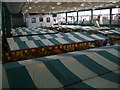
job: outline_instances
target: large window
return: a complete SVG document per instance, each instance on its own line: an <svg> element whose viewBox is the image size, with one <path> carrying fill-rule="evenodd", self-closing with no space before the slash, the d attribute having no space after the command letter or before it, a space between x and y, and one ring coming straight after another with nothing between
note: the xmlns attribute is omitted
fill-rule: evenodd
<svg viewBox="0 0 120 90"><path fill-rule="evenodd" d="M68 23L72 23L72 24L77 22L77 12L70 12L72 13L67 13L67 21Z"/></svg>
<svg viewBox="0 0 120 90"><path fill-rule="evenodd" d="M112 25L119 25L120 19L120 8L113 8L112 11Z"/></svg>
<svg viewBox="0 0 120 90"><path fill-rule="evenodd" d="M91 18L91 11L81 11L79 12L78 13L78 23L81 24L90 24Z"/></svg>
<svg viewBox="0 0 120 90"><path fill-rule="evenodd" d="M110 9L104 9L100 10L94 10L93 13L93 18L94 20L98 20L99 24L109 24L110 20Z"/></svg>
<svg viewBox="0 0 120 90"><path fill-rule="evenodd" d="M57 18L58 22L65 23L66 23L66 13L59 13L61 14L57 14Z"/></svg>

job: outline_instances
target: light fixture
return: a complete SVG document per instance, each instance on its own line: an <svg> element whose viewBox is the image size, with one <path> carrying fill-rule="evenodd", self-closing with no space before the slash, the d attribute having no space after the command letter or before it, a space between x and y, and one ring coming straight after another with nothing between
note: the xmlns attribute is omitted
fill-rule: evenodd
<svg viewBox="0 0 120 90"><path fill-rule="evenodd" d="M44 11L44 10L45 9L41 10Z"/></svg>
<svg viewBox="0 0 120 90"><path fill-rule="evenodd" d="M57 2L57 5L61 5L61 2Z"/></svg>
<svg viewBox="0 0 120 90"><path fill-rule="evenodd" d="M28 11L27 9L26 12Z"/></svg>
<svg viewBox="0 0 120 90"><path fill-rule="evenodd" d="M32 2L32 0L27 0L27 2Z"/></svg>
<svg viewBox="0 0 120 90"><path fill-rule="evenodd" d="M120 6L117 5L116 7L118 8Z"/></svg>
<svg viewBox="0 0 120 90"><path fill-rule="evenodd" d="M82 6L84 6L83 2L81 5Z"/></svg>
<svg viewBox="0 0 120 90"><path fill-rule="evenodd" d="M105 5L101 4L100 7L103 7Z"/></svg>
<svg viewBox="0 0 120 90"><path fill-rule="evenodd" d="M112 1L112 3L116 3L116 1Z"/></svg>
<svg viewBox="0 0 120 90"><path fill-rule="evenodd" d="M32 7L29 7L29 9L32 9Z"/></svg>
<svg viewBox="0 0 120 90"><path fill-rule="evenodd" d="M34 3L38 3L39 0L34 0Z"/></svg>
<svg viewBox="0 0 120 90"><path fill-rule="evenodd" d="M55 7L50 8L53 9L55 9Z"/></svg>
<svg viewBox="0 0 120 90"><path fill-rule="evenodd" d="M25 13L23 14L27 13L28 10L25 10L23 13Z"/></svg>

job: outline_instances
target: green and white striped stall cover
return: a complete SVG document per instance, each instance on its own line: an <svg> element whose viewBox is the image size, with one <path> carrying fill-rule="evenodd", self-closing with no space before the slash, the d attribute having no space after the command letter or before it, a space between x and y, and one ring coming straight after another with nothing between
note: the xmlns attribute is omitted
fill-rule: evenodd
<svg viewBox="0 0 120 90"><path fill-rule="evenodd" d="M75 30L76 29L89 31L91 30L95 31L93 30L110 30L110 28L108 27L98 27L90 26L86 26L74 25L62 25L61 27L65 28L69 28Z"/></svg>
<svg viewBox="0 0 120 90"><path fill-rule="evenodd" d="M59 31L47 29L39 28L15 28L17 29L12 29L12 35L15 36L24 35L28 35L41 34L46 34L51 33L52 34L53 33L57 33Z"/></svg>
<svg viewBox="0 0 120 90"><path fill-rule="evenodd" d="M3 88L65 88L63 89L72 88L93 88L91 89L100 88L118 88L120 84L120 79L119 81L120 76L119 71L120 73L120 67L119 69L120 61L120 56L119 58L117 54L119 54L120 52L120 48L119 50L117 45L116 47L112 48L113 47L109 48L105 49L106 48L100 49L101 48L94 50L96 49L85 51L78 51L82 53L83 54L74 54L72 57L71 55L61 58L52 59L48 58L47 60L45 57L44 61L40 61L44 59L39 58L30 60L15 62L3 64L2 73L3 84ZM58 56L53 55L56 57Z"/></svg>
<svg viewBox="0 0 120 90"><path fill-rule="evenodd" d="M104 34L110 34L108 35L112 34L116 34L120 35L120 30L110 30L106 31L107 30L103 31L98 31L99 33Z"/></svg>
<svg viewBox="0 0 120 90"><path fill-rule="evenodd" d="M107 39L103 36L98 34L91 35L81 32L68 32L70 33L65 33L53 34L41 35L29 36L19 37L15 37L7 38L7 41L9 45L11 51L12 50L17 50L30 48L34 48L44 46L50 46L64 44L75 43L82 42L93 41L98 40L102 40Z"/></svg>

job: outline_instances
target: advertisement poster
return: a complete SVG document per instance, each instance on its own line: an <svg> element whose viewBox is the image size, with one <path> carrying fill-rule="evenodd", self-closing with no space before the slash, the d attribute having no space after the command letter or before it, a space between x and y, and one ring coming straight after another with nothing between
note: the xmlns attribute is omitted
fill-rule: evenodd
<svg viewBox="0 0 120 90"><path fill-rule="evenodd" d="M45 18L47 19L47 22L50 22L50 17Z"/></svg>
<svg viewBox="0 0 120 90"><path fill-rule="evenodd" d="M43 17L40 17L39 20L39 22L43 22Z"/></svg>
<svg viewBox="0 0 120 90"><path fill-rule="evenodd" d="M36 23L36 18L32 18L32 23Z"/></svg>

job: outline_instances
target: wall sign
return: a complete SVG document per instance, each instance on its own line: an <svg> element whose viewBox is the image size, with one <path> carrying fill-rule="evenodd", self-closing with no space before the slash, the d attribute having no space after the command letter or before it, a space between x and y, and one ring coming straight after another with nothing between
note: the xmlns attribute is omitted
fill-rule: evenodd
<svg viewBox="0 0 120 90"><path fill-rule="evenodd" d="M36 18L32 18L32 23L36 23Z"/></svg>
<svg viewBox="0 0 120 90"><path fill-rule="evenodd" d="M48 22L50 22L50 17L47 17L46 20Z"/></svg>
<svg viewBox="0 0 120 90"><path fill-rule="evenodd" d="M43 22L43 17L40 17L39 20L39 22Z"/></svg>

